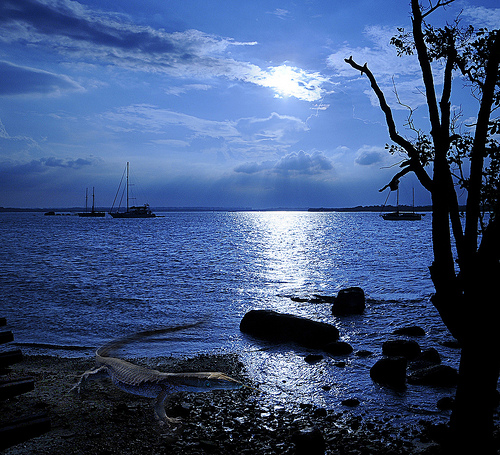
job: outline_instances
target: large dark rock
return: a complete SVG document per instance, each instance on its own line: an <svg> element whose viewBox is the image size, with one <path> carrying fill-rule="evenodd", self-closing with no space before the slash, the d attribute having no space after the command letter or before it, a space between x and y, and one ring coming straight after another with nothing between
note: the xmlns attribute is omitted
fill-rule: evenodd
<svg viewBox="0 0 500 455"><path fill-rule="evenodd" d="M416 385L425 385L443 387L451 387L456 385L458 381L458 373L456 369L446 365L436 365L418 370L410 374L408 378L408 383Z"/></svg>
<svg viewBox="0 0 500 455"><path fill-rule="evenodd" d="M240 331L256 337L271 341L286 342L294 342L306 347L321 348L330 343L338 340L339 336L339 332L337 328L330 324L310 320L306 318L293 315L280 313L269 310L251 310L245 315L240 323Z"/></svg>
<svg viewBox="0 0 500 455"><path fill-rule="evenodd" d="M390 340L383 343L382 349L382 353L387 356L404 357L409 360L416 358L421 352L421 348L417 342L412 340Z"/></svg>
<svg viewBox="0 0 500 455"><path fill-rule="evenodd" d="M358 314L362 314L365 308L365 298L364 291L359 287L350 287L339 291L337 296L334 301L332 308L332 313L339 316L344 315Z"/></svg>
<svg viewBox="0 0 500 455"><path fill-rule="evenodd" d="M382 385L398 389L404 388L406 385L406 376L407 360L403 357L395 357L393 358L384 358L377 361L370 370L370 376L372 380Z"/></svg>

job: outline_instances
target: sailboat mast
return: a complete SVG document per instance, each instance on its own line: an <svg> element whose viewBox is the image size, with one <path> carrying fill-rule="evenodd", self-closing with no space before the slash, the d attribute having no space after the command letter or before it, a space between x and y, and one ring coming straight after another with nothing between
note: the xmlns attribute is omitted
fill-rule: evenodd
<svg viewBox="0 0 500 455"><path fill-rule="evenodd" d="M85 206L85 212L89 211L88 210L88 188L86 188Z"/></svg>
<svg viewBox="0 0 500 455"><path fill-rule="evenodd" d="M396 212L399 213L399 187L398 185L397 192L397 203Z"/></svg>
<svg viewBox="0 0 500 455"><path fill-rule="evenodd" d="M92 200L92 212L96 211L95 210L95 187L93 187Z"/></svg>
<svg viewBox="0 0 500 455"><path fill-rule="evenodd" d="M126 193L127 203L127 207L126 211L129 212L129 162L127 162L127 168L126 185Z"/></svg>

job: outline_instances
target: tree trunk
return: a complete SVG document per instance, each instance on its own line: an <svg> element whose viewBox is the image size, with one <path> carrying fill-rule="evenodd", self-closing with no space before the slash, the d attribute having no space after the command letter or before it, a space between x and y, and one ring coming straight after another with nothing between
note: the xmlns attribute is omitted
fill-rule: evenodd
<svg viewBox="0 0 500 455"><path fill-rule="evenodd" d="M457 389L455 402L450 423L450 434L446 446L446 453L453 454L461 453L470 454L492 455L497 453L493 443L493 413L496 406L497 396L497 384L499 375L500 359L500 351L494 333L490 333L479 341L474 334L474 339L463 342L459 374L459 383Z"/></svg>

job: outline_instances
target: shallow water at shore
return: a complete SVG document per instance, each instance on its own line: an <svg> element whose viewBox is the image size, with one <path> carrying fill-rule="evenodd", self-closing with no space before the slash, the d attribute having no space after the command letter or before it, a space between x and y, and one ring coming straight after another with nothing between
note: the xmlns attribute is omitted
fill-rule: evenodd
<svg viewBox="0 0 500 455"><path fill-rule="evenodd" d="M32 213L0 213L1 309L24 352L55 354L68 357L91 357L95 348L112 339L140 330L204 320L203 326L156 340L129 345L122 353L125 357L189 356L199 353L234 352L239 354L253 380L265 391L262 400L294 406L304 402L335 409L346 398L356 397L361 401L360 412L399 413L405 418L436 413L436 399L453 392L410 386L403 395L381 388L369 379L369 368L381 355L382 342L393 337L392 332L398 327L417 324L424 328L426 335L418 340L423 347L436 347L445 363L457 367L459 352L439 344L451 338L429 301L432 288L427 268L431 261L430 232L430 214L417 222L386 222L376 213L243 212L167 213L161 218L143 220L83 219L76 217L47 217ZM337 325L342 340L349 342L355 351L368 350L374 354L368 357L325 358L311 366L303 360L310 351L294 346L273 346L243 335L239 330L239 321L248 310L266 308L307 317ZM346 286L362 286L368 298L365 315L338 319L331 314L331 305L294 301L291 297L311 298L314 294L333 295Z"/></svg>

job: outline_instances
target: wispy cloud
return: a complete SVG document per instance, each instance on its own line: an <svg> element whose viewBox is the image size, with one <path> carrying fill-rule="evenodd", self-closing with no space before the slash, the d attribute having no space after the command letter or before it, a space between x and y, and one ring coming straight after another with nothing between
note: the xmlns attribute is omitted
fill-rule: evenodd
<svg viewBox="0 0 500 455"><path fill-rule="evenodd" d="M232 150L233 154L244 155L282 154L300 139L302 133L308 130L307 125L301 120L295 117L273 113L265 118L250 117L233 120L218 121L201 118L150 105L142 104L128 106L104 113L99 117L106 120L106 127L122 135L126 133L156 134L158 138L153 142L172 141L171 135L180 129L186 139L175 144L186 147L189 142L197 141L197 148L203 147L203 140L214 139L221 141Z"/></svg>
<svg viewBox="0 0 500 455"><path fill-rule="evenodd" d="M70 78L66 76L23 66L19 66L5 61L0 61L0 95L8 96L25 95L58 95L67 91L80 91L84 89L81 86Z"/></svg>
<svg viewBox="0 0 500 455"><path fill-rule="evenodd" d="M318 101L323 93L323 86L329 82L327 78L318 73L286 65L277 66L263 69L247 61L235 59L231 54L238 48L257 45L256 41L240 42L230 38L208 34L198 30L189 30L171 33L146 26L137 25L124 16L90 9L75 1L65 0L25 0L20 3L7 0L0 4L0 40L7 42L21 42L60 54L77 58L79 62L99 63L137 71L162 72L178 78L197 78L204 80L214 77L247 82L272 89L278 96L290 96L307 101Z"/></svg>
<svg viewBox="0 0 500 455"><path fill-rule="evenodd" d="M164 93L171 95L179 96L186 93L190 91L200 91L198 90L204 91L208 90L212 88L212 86L207 84L184 84L186 85L174 86L170 87L164 91L166 92Z"/></svg>
<svg viewBox="0 0 500 455"><path fill-rule="evenodd" d="M277 8L273 11L266 12L268 13L266 14L270 14L275 16L282 20L288 19L292 16L291 15L290 11L287 10L282 8Z"/></svg>

